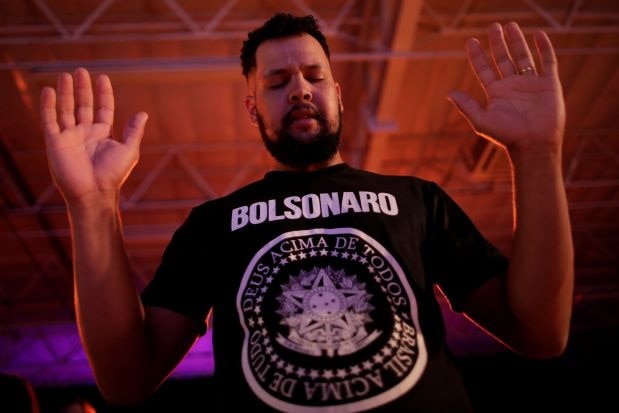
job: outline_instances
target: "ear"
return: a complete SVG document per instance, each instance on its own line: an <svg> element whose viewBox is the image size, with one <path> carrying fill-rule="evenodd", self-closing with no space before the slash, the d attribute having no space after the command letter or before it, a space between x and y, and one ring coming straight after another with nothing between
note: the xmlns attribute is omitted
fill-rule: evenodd
<svg viewBox="0 0 619 413"><path fill-rule="evenodd" d="M337 82L336 81L335 86L338 99L338 103L340 108L340 111L343 112L344 108L341 95L341 88L339 83Z"/></svg>
<svg viewBox="0 0 619 413"><path fill-rule="evenodd" d="M244 100L245 106L248 113L250 119L250 123L255 126L259 125L258 124L257 117L256 103L255 100L255 96L251 95L247 95Z"/></svg>

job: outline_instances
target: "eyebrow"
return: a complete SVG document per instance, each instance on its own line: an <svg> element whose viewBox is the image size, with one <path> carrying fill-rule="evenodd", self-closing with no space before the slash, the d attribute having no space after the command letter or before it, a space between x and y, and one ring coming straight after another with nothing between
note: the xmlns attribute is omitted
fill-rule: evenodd
<svg viewBox="0 0 619 413"><path fill-rule="evenodd" d="M269 70L264 74L263 78L285 74L289 71L285 68L279 68L277 69L273 69ZM312 64L310 65L302 65L301 68L302 71L315 70L319 69L317 70L323 69L324 66L321 64Z"/></svg>

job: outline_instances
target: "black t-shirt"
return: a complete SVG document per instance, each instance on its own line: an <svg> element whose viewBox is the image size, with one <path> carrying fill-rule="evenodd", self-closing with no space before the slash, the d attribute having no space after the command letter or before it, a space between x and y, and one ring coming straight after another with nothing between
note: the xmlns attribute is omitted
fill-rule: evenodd
<svg viewBox="0 0 619 413"><path fill-rule="evenodd" d="M488 279L506 272L507 260L480 235L466 215L436 184L412 177L378 175L341 164L313 172L268 172L264 178L220 199L209 201L193 209L185 223L175 232L152 282L142 294L144 304L164 307L188 316L204 328L207 312L213 308L214 379L222 389L218 394L234 396L218 401L222 411L354 412L359 411L471 411L463 383L447 352L443 319L432 288L436 283L447 296L453 309L459 310L465 296Z"/></svg>

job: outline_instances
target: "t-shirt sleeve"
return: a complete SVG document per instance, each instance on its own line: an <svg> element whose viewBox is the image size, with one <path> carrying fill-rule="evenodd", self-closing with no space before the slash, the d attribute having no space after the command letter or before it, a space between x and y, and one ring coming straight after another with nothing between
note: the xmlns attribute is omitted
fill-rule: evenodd
<svg viewBox="0 0 619 413"><path fill-rule="evenodd" d="M152 279L141 294L141 298L144 305L162 307L184 315L195 321L199 327L199 332L202 336L206 331L206 320L207 314L212 304L211 295L212 287L208 288L207 280L209 269L207 264L208 258L213 252L207 240L204 218L194 209L180 227L175 231L170 242L165 249L160 263Z"/></svg>
<svg viewBox="0 0 619 413"><path fill-rule="evenodd" d="M426 189L427 227L427 235L424 244L424 263L425 269L436 282L449 300L451 306L454 311L462 311L463 303L468 294L488 280L496 276L503 276L507 273L508 260L498 249L485 239L462 209L437 185L429 182Z"/></svg>

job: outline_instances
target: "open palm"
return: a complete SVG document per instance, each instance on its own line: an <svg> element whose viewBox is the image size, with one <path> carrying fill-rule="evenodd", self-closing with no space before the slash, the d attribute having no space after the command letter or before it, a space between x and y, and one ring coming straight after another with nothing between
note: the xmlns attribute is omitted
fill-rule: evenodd
<svg viewBox="0 0 619 413"><path fill-rule="evenodd" d="M59 77L57 89L45 88L41 95L41 117L45 135L48 160L53 178L65 198L69 201L95 193L117 192L128 175L137 162L139 155L139 144L142 138L147 117L146 113L139 113L130 120L124 130L122 140L112 139L112 128L114 112L114 100L112 88L109 78L104 75L98 76L96 88L96 108L93 103L93 91L89 74L85 69L77 69L74 76L75 80L68 74L63 74Z"/></svg>
<svg viewBox="0 0 619 413"><path fill-rule="evenodd" d="M549 39L543 32L536 33L535 39L538 50L541 67L537 69L520 28L514 22L505 26L505 38L501 26L497 24L491 26L489 34L491 52L494 62L490 63L476 38L467 42L467 51L471 65L486 94L488 100L485 108L464 92L452 92L449 96L466 118L477 133L507 148L541 146L557 146L561 143L565 122L565 111L563 97L557 69L556 57Z"/></svg>

